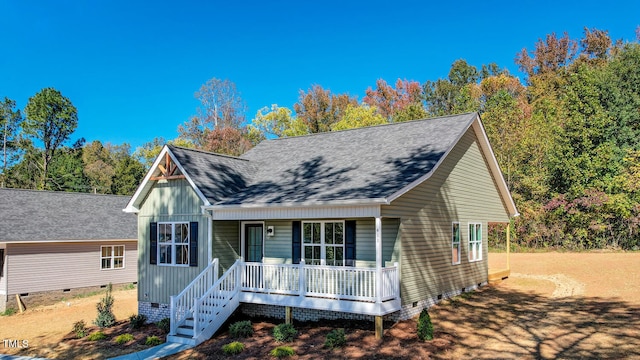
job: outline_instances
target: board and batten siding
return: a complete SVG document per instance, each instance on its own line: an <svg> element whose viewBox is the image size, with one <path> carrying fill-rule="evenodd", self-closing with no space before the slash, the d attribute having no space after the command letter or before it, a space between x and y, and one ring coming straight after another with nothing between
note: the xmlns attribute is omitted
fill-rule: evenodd
<svg viewBox="0 0 640 360"><path fill-rule="evenodd" d="M170 296L179 294L207 265L208 259L207 253L208 245L207 241L208 219L201 211L202 201L187 181L180 178L180 180L158 181L149 192L142 205L138 214L138 269L138 301L166 304L170 304ZM151 222L198 222L198 266L171 266L150 264L150 226Z"/></svg>
<svg viewBox="0 0 640 360"><path fill-rule="evenodd" d="M220 270L219 274L221 274L234 264L236 259L240 258L240 222L238 221L217 221L213 221L213 241L212 248L213 258L218 258Z"/></svg>
<svg viewBox="0 0 640 360"><path fill-rule="evenodd" d="M501 199L494 180L478 145L474 131L470 128L447 156L434 174L426 181L394 200L391 205L382 207L382 216L397 217L401 218L399 233L401 240L400 258L401 272L401 296L403 305L426 299L487 281L487 222L508 222L509 218L507 210ZM468 257L468 222L482 222L482 261L469 262ZM461 264L452 265L452 222L459 222L461 231Z"/></svg>
<svg viewBox="0 0 640 360"><path fill-rule="evenodd" d="M137 282L137 245L135 240L118 241L57 242L47 243L13 243L7 244L6 252L7 256L7 274L8 295L78 288L114 284ZM101 249L103 245L125 245L124 269L101 269Z"/></svg>

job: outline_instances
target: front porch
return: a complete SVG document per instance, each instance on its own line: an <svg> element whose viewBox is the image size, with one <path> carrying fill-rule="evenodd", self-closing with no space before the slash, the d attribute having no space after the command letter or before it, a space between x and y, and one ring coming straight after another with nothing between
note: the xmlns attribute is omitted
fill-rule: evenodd
<svg viewBox="0 0 640 360"><path fill-rule="evenodd" d="M305 308L307 309L324 310L380 316L401 310L398 263L391 267L381 268L379 272L374 268L362 268L339 266L306 265L302 259L300 264L286 264L242 263L243 269L240 302Z"/></svg>
<svg viewBox="0 0 640 360"><path fill-rule="evenodd" d="M210 337L226 320L241 303L247 303L332 311L375 316L377 318L401 309L398 265L381 268L361 268L342 266L308 265L303 261L299 264L270 264L246 262L239 258L223 275L218 278L218 258L214 261L178 295L170 297L171 327L170 337L173 342L198 343Z"/></svg>

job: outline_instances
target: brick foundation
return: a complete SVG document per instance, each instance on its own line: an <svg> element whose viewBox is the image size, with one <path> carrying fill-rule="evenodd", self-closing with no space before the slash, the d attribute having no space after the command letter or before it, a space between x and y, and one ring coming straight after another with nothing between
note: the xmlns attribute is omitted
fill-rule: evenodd
<svg viewBox="0 0 640 360"><path fill-rule="evenodd" d="M384 320L393 321L399 321L409 319L418 315L423 309L427 309L442 300L454 297L464 292L472 291L488 283L485 282L480 284L469 286L462 289L444 293L437 297L422 300L415 303L402 306L401 310L395 312L384 316ZM374 321L375 317L372 315L366 315L349 313L332 311L299 308L293 307L293 319L297 321L307 321L336 320L340 319ZM253 317L265 317L279 319L285 319L285 306L243 303L240 307L241 313Z"/></svg>
<svg viewBox="0 0 640 360"><path fill-rule="evenodd" d="M166 318L170 317L170 304L162 304L146 302L138 301L138 314L142 314L146 316L149 323L153 322L154 323Z"/></svg>

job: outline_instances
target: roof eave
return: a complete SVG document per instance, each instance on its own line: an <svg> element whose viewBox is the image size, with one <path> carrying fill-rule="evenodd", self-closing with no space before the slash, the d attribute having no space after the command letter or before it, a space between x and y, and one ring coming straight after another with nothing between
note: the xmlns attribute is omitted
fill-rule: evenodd
<svg viewBox="0 0 640 360"><path fill-rule="evenodd" d="M248 210L263 209L294 208L301 207L332 207L355 206L387 205L391 204L386 198L373 198L371 199L337 200L327 201L310 201L296 202L274 203L259 203L237 204L218 204L206 205L201 208L208 210L239 210L246 209Z"/></svg>

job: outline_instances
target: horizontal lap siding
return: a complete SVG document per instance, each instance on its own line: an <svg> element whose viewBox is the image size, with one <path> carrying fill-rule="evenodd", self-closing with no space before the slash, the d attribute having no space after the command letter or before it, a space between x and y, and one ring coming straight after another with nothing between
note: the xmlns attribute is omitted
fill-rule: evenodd
<svg viewBox="0 0 640 360"><path fill-rule="evenodd" d="M265 263L279 264L288 264L292 263L292 221L266 221L264 226L273 226L275 235L271 237L265 237L264 260ZM361 267L375 267L375 223L373 218L369 219L356 219L356 266ZM398 219L383 219L382 223L383 257L383 266L390 266L399 261L399 246L396 242L398 231L399 223ZM314 219L309 221L325 221L328 219Z"/></svg>
<svg viewBox="0 0 640 360"><path fill-rule="evenodd" d="M202 202L186 180L173 180L165 182L156 183L144 201L138 216L139 254L139 267L138 300L148 302L166 304L170 302L170 296L178 294L207 266L208 258L207 253L208 245L207 241L208 223L208 218L201 214ZM150 248L149 239L151 222L198 222L198 267L151 265L149 255Z"/></svg>
<svg viewBox="0 0 640 360"><path fill-rule="evenodd" d="M110 284L124 283L137 281L137 245L135 241L116 241L100 242L93 242L8 244L7 249L7 255L8 294L16 294L77 288ZM101 270L101 245L125 245L125 267L121 269Z"/></svg>
<svg viewBox="0 0 640 360"><path fill-rule="evenodd" d="M487 281L487 221L508 221L508 214L477 143L473 130L469 129L431 178L397 199L391 205L382 207L383 216L400 217L401 255L401 293L403 305ZM481 222L483 235L483 261L469 263L468 258L468 222ZM461 264L451 265L451 226L454 221L460 222L461 232Z"/></svg>
<svg viewBox="0 0 640 360"><path fill-rule="evenodd" d="M373 219L358 219L356 222L356 266L361 267L375 267L376 256L375 241L375 220ZM396 241L398 232L399 223L399 219L390 219L384 218L382 221L382 228L383 266L390 266L399 261L399 245Z"/></svg>
<svg viewBox="0 0 640 360"><path fill-rule="evenodd" d="M7 271L7 265L6 261L1 261L3 259L0 259L0 263L4 264L2 269L0 269L0 274L2 274L2 276L0 276L0 295L6 295L7 287L7 281L6 283L7 275L6 277ZM0 249L5 249L6 245L2 243L1 245L0 243ZM6 260L6 249L5 252L5 259L3 260ZM1 297L0 296L0 301L2 301Z"/></svg>
<svg viewBox="0 0 640 360"><path fill-rule="evenodd" d="M274 226L274 236L269 237L265 236L264 249L264 262L272 264L292 264L292 221L273 221L265 221L265 227L270 226Z"/></svg>

